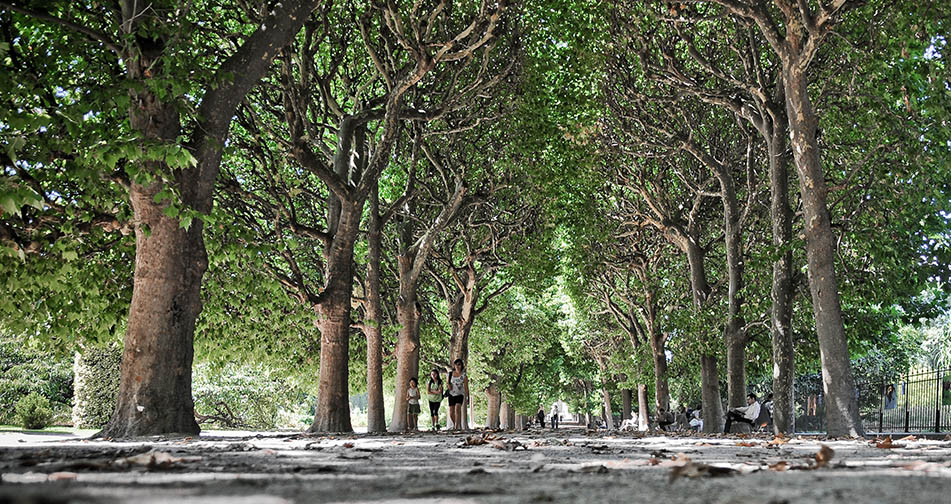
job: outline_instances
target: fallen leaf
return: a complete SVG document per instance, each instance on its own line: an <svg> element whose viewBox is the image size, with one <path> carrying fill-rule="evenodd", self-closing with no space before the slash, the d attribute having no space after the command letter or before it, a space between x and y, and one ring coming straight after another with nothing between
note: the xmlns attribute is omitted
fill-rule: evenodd
<svg viewBox="0 0 951 504"><path fill-rule="evenodd" d="M831 448L826 445L822 444L819 452L815 453L815 459L816 463L815 468L820 468L826 466L833 457L835 452Z"/></svg>
<svg viewBox="0 0 951 504"><path fill-rule="evenodd" d="M57 481L76 480L78 475L73 472L55 472L48 475L48 481Z"/></svg>
<svg viewBox="0 0 951 504"><path fill-rule="evenodd" d="M893 442L892 437L888 435L884 440L876 441L874 446L881 449L886 449L901 448L904 446Z"/></svg>
<svg viewBox="0 0 951 504"><path fill-rule="evenodd" d="M345 448L352 448L356 445L353 444L355 443L347 442L342 445Z"/></svg>
<svg viewBox="0 0 951 504"><path fill-rule="evenodd" d="M154 450L149 452L124 458L119 459L114 462L115 465L138 465L145 466L151 469L158 468L167 468L182 462L188 462L201 460L201 457L173 457L170 453Z"/></svg>
<svg viewBox="0 0 951 504"><path fill-rule="evenodd" d="M782 435L777 435L771 440L766 444L775 446L782 445L789 443L790 439Z"/></svg>
<svg viewBox="0 0 951 504"><path fill-rule="evenodd" d="M704 442L699 442L695 444L695 446L706 447L714 446L712 444Z"/></svg>
<svg viewBox="0 0 951 504"><path fill-rule="evenodd" d="M947 434L944 439L944 441L951 441L951 434Z"/></svg>
<svg viewBox="0 0 951 504"><path fill-rule="evenodd" d="M768 465L768 469L772 471L780 472L784 472L789 469L790 465L787 461L780 461L774 464Z"/></svg>
<svg viewBox="0 0 951 504"><path fill-rule="evenodd" d="M745 447L753 447L757 446L756 443L748 442L738 442L737 441L736 446Z"/></svg>
<svg viewBox="0 0 951 504"><path fill-rule="evenodd" d="M681 477L695 478L706 477L716 477L732 475L740 473L735 469L724 467L714 466L706 464L689 462L681 466L673 467L670 474L669 483L673 483L677 479Z"/></svg>
<svg viewBox="0 0 951 504"><path fill-rule="evenodd" d="M909 436L906 436L897 440L898 441L908 441L912 442L917 441L917 440L916 436L912 435L907 435Z"/></svg>

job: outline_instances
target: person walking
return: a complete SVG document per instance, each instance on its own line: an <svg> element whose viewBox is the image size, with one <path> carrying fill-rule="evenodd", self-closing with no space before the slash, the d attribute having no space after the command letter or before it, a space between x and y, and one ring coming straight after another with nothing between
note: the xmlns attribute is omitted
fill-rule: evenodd
<svg viewBox="0 0 951 504"><path fill-rule="evenodd" d="M537 412L536 416L538 423L539 421L540 428L545 428L545 414L544 410L542 406L540 406Z"/></svg>
<svg viewBox="0 0 951 504"><path fill-rule="evenodd" d="M560 413L558 404L556 402L551 405L550 413L551 423L552 429L557 429L559 423L560 417Z"/></svg>
<svg viewBox="0 0 951 504"><path fill-rule="evenodd" d="M418 431L418 416L420 412L420 403L419 405L420 392L418 388L418 380L415 376L410 379L410 385L407 391L408 409L408 415L407 430Z"/></svg>
<svg viewBox="0 0 951 504"><path fill-rule="evenodd" d="M460 359L456 359L453 363L453 369L450 373L448 379L449 385L449 411L454 431L462 430L460 427L462 415L462 409L466 399L469 395L468 379L464 369L464 362Z"/></svg>
<svg viewBox="0 0 951 504"><path fill-rule="evenodd" d="M438 368L434 368L431 372L427 388L429 406L433 431L438 431L440 427L439 424L439 411L443 395L443 385Z"/></svg>

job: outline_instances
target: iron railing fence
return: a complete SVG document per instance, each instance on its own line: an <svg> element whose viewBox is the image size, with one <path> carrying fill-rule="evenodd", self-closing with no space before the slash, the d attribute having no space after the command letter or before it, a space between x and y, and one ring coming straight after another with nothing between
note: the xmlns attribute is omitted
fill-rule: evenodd
<svg viewBox="0 0 951 504"><path fill-rule="evenodd" d="M951 431L951 368L911 370L891 380L881 381L856 376L856 384L860 413L866 431L875 433L904 432L942 432ZM822 392L821 374L797 376L796 405L796 430L803 432L826 431L824 398Z"/></svg>

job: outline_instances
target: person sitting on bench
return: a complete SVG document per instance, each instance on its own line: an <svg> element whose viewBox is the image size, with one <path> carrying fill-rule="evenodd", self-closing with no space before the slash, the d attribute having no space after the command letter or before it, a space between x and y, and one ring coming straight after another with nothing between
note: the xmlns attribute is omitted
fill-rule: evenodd
<svg viewBox="0 0 951 504"><path fill-rule="evenodd" d="M759 416L761 407L757 400L757 396L751 392L747 397L748 406L744 407L740 407L729 410L726 416L725 432L730 434L732 422L748 423L751 427Z"/></svg>
<svg viewBox="0 0 951 504"><path fill-rule="evenodd" d="M669 426L674 423L674 418L672 414L668 412L667 413L663 407L658 407L657 419L657 423L660 430L665 431L669 430Z"/></svg>

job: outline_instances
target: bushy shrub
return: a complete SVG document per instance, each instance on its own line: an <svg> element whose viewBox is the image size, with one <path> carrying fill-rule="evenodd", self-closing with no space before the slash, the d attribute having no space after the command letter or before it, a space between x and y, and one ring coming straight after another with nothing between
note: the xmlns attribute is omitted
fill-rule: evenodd
<svg viewBox="0 0 951 504"><path fill-rule="evenodd" d="M0 335L0 423L11 424L19 423L15 410L15 406L19 400L32 393L36 393L48 399L53 415L53 421L57 423L69 421L69 406L72 396L72 370L68 358L59 357L52 353L33 350L9 336Z"/></svg>
<svg viewBox="0 0 951 504"><path fill-rule="evenodd" d="M219 368L206 364L197 364L193 371L193 388L196 416L203 427L248 429L301 428L300 419L306 415L306 395L276 371L264 365L245 365L229 364Z"/></svg>
<svg viewBox="0 0 951 504"><path fill-rule="evenodd" d="M53 416L49 400L45 397L36 392L32 392L18 401L15 406L18 423L26 429L42 429L48 426Z"/></svg>
<svg viewBox="0 0 951 504"><path fill-rule="evenodd" d="M82 428L101 428L108 422L115 408L119 388L121 349L119 345L85 347L82 352L76 354L74 362L75 381L72 417L74 426Z"/></svg>

